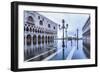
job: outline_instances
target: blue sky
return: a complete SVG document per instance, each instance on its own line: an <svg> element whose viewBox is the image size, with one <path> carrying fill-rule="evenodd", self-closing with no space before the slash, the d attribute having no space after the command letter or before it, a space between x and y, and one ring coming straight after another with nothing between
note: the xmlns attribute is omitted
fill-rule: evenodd
<svg viewBox="0 0 100 73"><path fill-rule="evenodd" d="M76 32L77 27L79 31L79 37L82 37L82 28L84 25L89 16L89 14L85 14L73 13L61 13L47 12L37 12L43 15L56 23L61 25L62 27L62 19L66 20L65 21L65 24L68 24L68 30L67 28L68 33L68 36L74 36ZM62 37L62 33L61 35L62 30L58 30L58 37Z"/></svg>

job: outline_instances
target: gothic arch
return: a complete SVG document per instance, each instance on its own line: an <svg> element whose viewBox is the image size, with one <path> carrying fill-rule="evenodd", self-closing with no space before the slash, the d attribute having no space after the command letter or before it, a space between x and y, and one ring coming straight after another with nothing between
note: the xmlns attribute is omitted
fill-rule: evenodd
<svg viewBox="0 0 100 73"><path fill-rule="evenodd" d="M37 43L37 38L35 34L33 37L33 45L36 45Z"/></svg>
<svg viewBox="0 0 100 73"><path fill-rule="evenodd" d="M27 45L31 45L31 35L29 35L31 34L27 35L26 39L27 43Z"/></svg>

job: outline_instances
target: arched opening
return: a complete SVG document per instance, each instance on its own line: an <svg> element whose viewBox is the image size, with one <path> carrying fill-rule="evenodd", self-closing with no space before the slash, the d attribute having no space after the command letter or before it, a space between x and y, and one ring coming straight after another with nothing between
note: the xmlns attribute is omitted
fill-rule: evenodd
<svg viewBox="0 0 100 73"><path fill-rule="evenodd" d="M44 36L42 36L42 44L44 44Z"/></svg>
<svg viewBox="0 0 100 73"><path fill-rule="evenodd" d="M35 33L37 33L37 29L35 29Z"/></svg>
<svg viewBox="0 0 100 73"><path fill-rule="evenodd" d="M50 42L52 43L52 35L50 38Z"/></svg>
<svg viewBox="0 0 100 73"><path fill-rule="evenodd" d="M45 42L47 45L47 36L45 36Z"/></svg>
<svg viewBox="0 0 100 73"><path fill-rule="evenodd" d="M27 33L29 30L28 26L26 29Z"/></svg>
<svg viewBox="0 0 100 73"><path fill-rule="evenodd" d="M32 28L30 26L30 32L32 32Z"/></svg>
<svg viewBox="0 0 100 73"><path fill-rule="evenodd" d="M50 43L50 37L48 35L48 43Z"/></svg>
<svg viewBox="0 0 100 73"><path fill-rule="evenodd" d="M33 45L36 45L37 41L37 38L35 34L33 37Z"/></svg>
<svg viewBox="0 0 100 73"><path fill-rule="evenodd" d="M34 33L34 29L33 27L33 31Z"/></svg>
<svg viewBox="0 0 100 73"><path fill-rule="evenodd" d="M40 46L41 42L41 36L39 34L38 39L38 43Z"/></svg>
<svg viewBox="0 0 100 73"><path fill-rule="evenodd" d="M27 35L26 39L27 37L26 41L27 39L27 45L31 45L31 35Z"/></svg>
<svg viewBox="0 0 100 73"><path fill-rule="evenodd" d="M54 42L54 35L52 38L53 44Z"/></svg>
<svg viewBox="0 0 100 73"><path fill-rule="evenodd" d="M40 32L41 34L41 29Z"/></svg>

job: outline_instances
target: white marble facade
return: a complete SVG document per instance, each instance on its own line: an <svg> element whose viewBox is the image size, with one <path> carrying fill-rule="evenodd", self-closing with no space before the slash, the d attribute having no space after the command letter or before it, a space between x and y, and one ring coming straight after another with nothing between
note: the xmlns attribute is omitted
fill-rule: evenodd
<svg viewBox="0 0 100 73"><path fill-rule="evenodd" d="M45 52L47 49L47 48L51 47L55 47L56 43L55 37L56 39L57 37L57 24L44 16L35 11L24 11L24 60L30 59L31 58L39 54L43 51Z"/></svg>

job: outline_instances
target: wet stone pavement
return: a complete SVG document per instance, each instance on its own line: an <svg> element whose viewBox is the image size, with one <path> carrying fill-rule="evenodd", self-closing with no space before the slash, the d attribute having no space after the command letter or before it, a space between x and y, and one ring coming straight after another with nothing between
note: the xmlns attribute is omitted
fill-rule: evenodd
<svg viewBox="0 0 100 73"><path fill-rule="evenodd" d="M87 59L87 58L83 50L83 47L82 40L79 40L78 42L78 46L77 48L77 44L76 40L69 41L68 40L66 44L66 40L64 41L65 45L64 49L62 46L62 40L57 40L57 47L56 48L52 47L48 50L46 50L48 51L36 57L31 58L33 59L28 60L28 62L37 61L41 61L45 60L49 61L58 60L67 60L80 59Z"/></svg>

